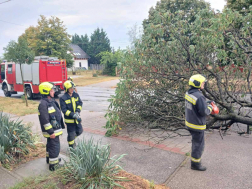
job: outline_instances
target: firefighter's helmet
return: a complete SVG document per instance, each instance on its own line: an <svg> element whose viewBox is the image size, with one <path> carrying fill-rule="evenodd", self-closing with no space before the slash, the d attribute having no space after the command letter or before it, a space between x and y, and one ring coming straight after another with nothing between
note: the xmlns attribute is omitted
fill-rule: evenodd
<svg viewBox="0 0 252 189"><path fill-rule="evenodd" d="M76 87L75 86L75 85L72 81L68 80L69 81L64 82L64 89L66 93L68 90L68 89Z"/></svg>
<svg viewBox="0 0 252 189"><path fill-rule="evenodd" d="M41 95L49 95L52 88L53 90L54 86L52 83L48 82L44 82L40 84L39 87L39 91Z"/></svg>
<svg viewBox="0 0 252 189"><path fill-rule="evenodd" d="M68 77L68 80L73 81L73 78L72 77Z"/></svg>
<svg viewBox="0 0 252 189"><path fill-rule="evenodd" d="M191 76L191 78L189 80L189 85L196 88L200 88L202 84L202 83L207 81L205 77L204 76L200 74L198 74Z"/></svg>

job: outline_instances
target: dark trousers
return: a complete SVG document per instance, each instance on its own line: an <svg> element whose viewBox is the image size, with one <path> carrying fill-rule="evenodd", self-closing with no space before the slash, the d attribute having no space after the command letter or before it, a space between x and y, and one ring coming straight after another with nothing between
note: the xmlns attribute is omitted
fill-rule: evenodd
<svg viewBox="0 0 252 189"><path fill-rule="evenodd" d="M59 136L57 136L53 139L49 138L47 138L47 142L46 147L47 157L49 154L49 163L50 165L54 165L59 163L58 158L60 151L60 143Z"/></svg>
<svg viewBox="0 0 252 189"><path fill-rule="evenodd" d="M199 131L201 132L195 131L193 131L189 130L192 136L192 148L191 157L191 161L195 163L200 163L202 154L203 154L204 148L204 131Z"/></svg>
<svg viewBox="0 0 252 189"><path fill-rule="evenodd" d="M76 138L83 133L83 129L81 124L70 124L72 125L67 125L67 130L68 134L67 139L69 146L70 147L74 147L75 145L75 138Z"/></svg>

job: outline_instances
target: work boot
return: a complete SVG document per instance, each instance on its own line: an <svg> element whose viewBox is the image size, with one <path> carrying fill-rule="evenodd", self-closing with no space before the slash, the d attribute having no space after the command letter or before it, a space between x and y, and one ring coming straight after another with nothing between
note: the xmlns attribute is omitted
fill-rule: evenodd
<svg viewBox="0 0 252 189"><path fill-rule="evenodd" d="M51 165L50 163L49 168L50 171L56 171L54 170L59 169L65 165L60 164L56 163L58 164L53 164Z"/></svg>
<svg viewBox="0 0 252 189"><path fill-rule="evenodd" d="M194 170L202 171L206 171L207 168L201 165L201 163L191 162L191 169Z"/></svg>
<svg viewBox="0 0 252 189"><path fill-rule="evenodd" d="M49 157L46 157L46 163L49 164ZM59 162L61 162L61 158L58 158Z"/></svg>
<svg viewBox="0 0 252 189"><path fill-rule="evenodd" d="M69 147L75 149L76 145L76 143L72 144L74 145L69 145Z"/></svg>

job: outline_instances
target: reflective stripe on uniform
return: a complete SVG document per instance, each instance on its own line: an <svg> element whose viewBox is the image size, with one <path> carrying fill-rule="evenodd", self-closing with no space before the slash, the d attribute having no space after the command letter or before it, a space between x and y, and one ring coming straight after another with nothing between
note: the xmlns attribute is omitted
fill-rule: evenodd
<svg viewBox="0 0 252 189"><path fill-rule="evenodd" d="M67 142L70 144L68 145L73 145L75 141L74 140Z"/></svg>
<svg viewBox="0 0 252 189"><path fill-rule="evenodd" d="M77 106L78 109L82 110L82 106L78 105L80 106Z"/></svg>
<svg viewBox="0 0 252 189"><path fill-rule="evenodd" d="M191 156L191 161L192 161L197 163L201 161L201 158L197 159L196 159L192 157Z"/></svg>
<svg viewBox="0 0 252 189"><path fill-rule="evenodd" d="M210 108L208 105L208 109L210 110L211 113L212 111L211 106Z"/></svg>
<svg viewBox="0 0 252 189"><path fill-rule="evenodd" d="M190 102L194 105L196 105L197 98L194 96L187 93L185 95L185 99Z"/></svg>
<svg viewBox="0 0 252 189"><path fill-rule="evenodd" d="M70 104L71 102L70 98L69 100L66 100L65 102L66 104Z"/></svg>
<svg viewBox="0 0 252 189"><path fill-rule="evenodd" d="M63 133L62 129L59 129L54 131L55 136L58 136L63 134ZM46 137L50 137L50 136L47 132L43 132L43 136Z"/></svg>
<svg viewBox="0 0 252 189"><path fill-rule="evenodd" d="M55 108L53 107L48 107L48 113L51 113L56 112Z"/></svg>
<svg viewBox="0 0 252 189"><path fill-rule="evenodd" d="M65 123L74 123L75 120L73 119L65 119Z"/></svg>
<svg viewBox="0 0 252 189"><path fill-rule="evenodd" d="M56 158L49 158L49 164L57 164L59 161L58 157Z"/></svg>
<svg viewBox="0 0 252 189"><path fill-rule="evenodd" d="M74 112L75 112L76 108L75 98L73 97L70 99L72 100L72 104Z"/></svg>
<svg viewBox="0 0 252 189"><path fill-rule="evenodd" d="M75 101L78 101L79 99L79 97L75 98Z"/></svg>
<svg viewBox="0 0 252 189"><path fill-rule="evenodd" d="M185 125L191 128L201 130L205 130L206 129L206 125L197 125L189 123L186 121L185 120Z"/></svg>
<svg viewBox="0 0 252 189"><path fill-rule="evenodd" d="M49 123L45 124L44 125L45 130L48 130L52 128L52 125Z"/></svg>
<svg viewBox="0 0 252 189"><path fill-rule="evenodd" d="M71 112L72 111L67 110L65 114L65 115L69 116Z"/></svg>

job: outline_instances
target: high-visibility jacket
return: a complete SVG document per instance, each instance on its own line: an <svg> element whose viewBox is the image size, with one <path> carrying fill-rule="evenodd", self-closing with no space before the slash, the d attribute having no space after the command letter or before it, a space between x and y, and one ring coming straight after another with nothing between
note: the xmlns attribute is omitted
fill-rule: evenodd
<svg viewBox="0 0 252 189"><path fill-rule="evenodd" d="M74 92L71 97L68 93L65 93L60 99L60 103L61 109L64 115L65 121L66 124L68 125L75 124L79 124L76 119L73 118L73 115L77 112L79 112L80 113L82 109L82 104L83 104L78 94Z"/></svg>
<svg viewBox="0 0 252 189"><path fill-rule="evenodd" d="M42 132L44 137L49 138L53 133L57 136L62 135L63 133L62 129L64 129L65 128L62 115L60 109L59 105L54 99L42 98L38 107L38 111L39 119L41 127ZM56 119L60 126L59 128L53 128L53 126L51 124L52 118L56 118Z"/></svg>
<svg viewBox="0 0 252 189"><path fill-rule="evenodd" d="M210 114L212 111L211 107L208 106L206 102L206 98L203 96L202 92L195 88L191 88L185 95L185 124L189 130L198 131L204 131L206 128L206 116Z"/></svg>

